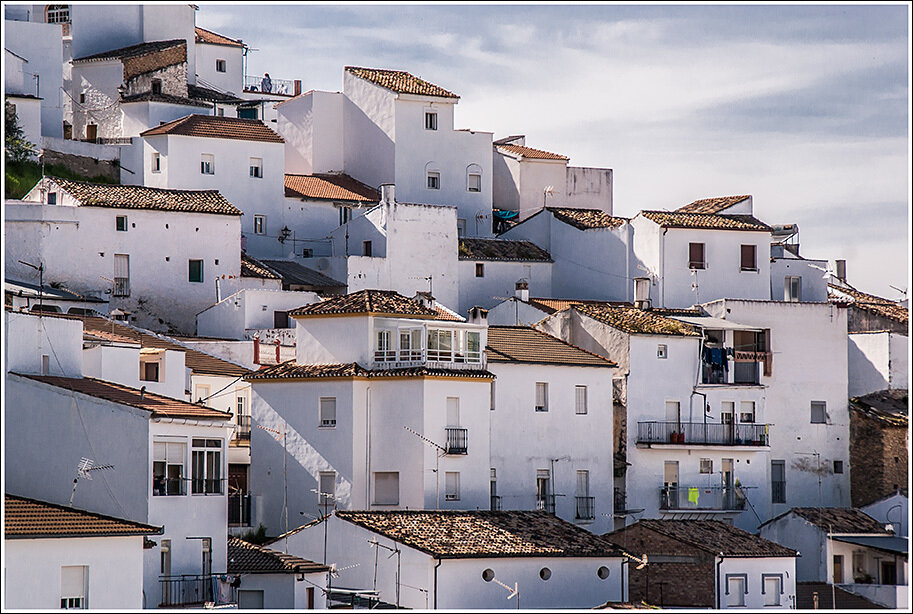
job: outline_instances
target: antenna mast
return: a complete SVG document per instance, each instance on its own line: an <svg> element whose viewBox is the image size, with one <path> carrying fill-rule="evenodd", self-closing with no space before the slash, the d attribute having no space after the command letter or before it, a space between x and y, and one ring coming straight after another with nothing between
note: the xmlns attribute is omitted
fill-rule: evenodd
<svg viewBox="0 0 913 614"><path fill-rule="evenodd" d="M416 431L404 425L404 429L416 436L428 446L436 449L435 457L436 463L435 467L436 487L436 509L440 509L439 502L439 460L442 455L446 454L447 450L435 442Z"/></svg>
<svg viewBox="0 0 913 614"><path fill-rule="evenodd" d="M79 479L93 480L90 471L107 470L113 470L115 466L110 464L104 465L95 465L93 460L83 457L82 457L77 467L77 471L76 476L73 481L73 487L69 502L69 506L72 507Z"/></svg>

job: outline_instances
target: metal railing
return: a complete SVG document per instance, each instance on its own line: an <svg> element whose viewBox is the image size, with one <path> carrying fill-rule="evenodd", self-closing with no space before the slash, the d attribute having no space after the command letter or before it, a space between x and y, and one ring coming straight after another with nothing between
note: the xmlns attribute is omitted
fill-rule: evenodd
<svg viewBox="0 0 913 614"><path fill-rule="evenodd" d="M637 443L656 444L668 443L677 444L745 446L769 446L769 425L765 424L744 423L734 424L647 421L638 423Z"/></svg>
<svg viewBox="0 0 913 614"><path fill-rule="evenodd" d="M409 349L407 350L375 350L374 355L374 362L380 365L398 368L403 367L424 365L429 362L478 365L482 363L482 351L470 351L460 352L448 349L435 349L425 350Z"/></svg>
<svg viewBox="0 0 913 614"><path fill-rule="evenodd" d="M468 453L468 429L455 427L446 427L446 454L459 454L464 455Z"/></svg>
<svg viewBox="0 0 913 614"><path fill-rule="evenodd" d="M541 496L537 496L536 507L537 510L544 511L551 514L555 514L555 495L547 495Z"/></svg>
<svg viewBox="0 0 913 614"><path fill-rule="evenodd" d="M153 476L153 496L181 496L186 495L186 481L183 477L171 478L157 477Z"/></svg>
<svg viewBox="0 0 913 614"><path fill-rule="evenodd" d="M660 510L712 510L717 511L745 509L745 498L739 487L699 486L679 485L675 486L665 486L660 489Z"/></svg>
<svg viewBox="0 0 913 614"><path fill-rule="evenodd" d="M268 83L264 84L264 76L250 75L245 75L244 80L244 91L249 92L258 92L291 96L295 94L295 85L294 80L284 79L270 78Z"/></svg>
<svg viewBox="0 0 913 614"><path fill-rule="evenodd" d="M233 494L228 496L228 524L238 526L250 526L251 516L251 504L252 498L250 494Z"/></svg>
<svg viewBox="0 0 913 614"><path fill-rule="evenodd" d="M620 489L616 487L614 489L613 496L614 512L619 513L623 512L627 510L626 493Z"/></svg>
<svg viewBox="0 0 913 614"><path fill-rule="evenodd" d="M786 503L786 482L781 480L773 480L771 483L771 503Z"/></svg>
<svg viewBox="0 0 913 614"><path fill-rule="evenodd" d="M251 433L250 415L240 414L236 416L237 429L235 431L234 439L238 441L250 441Z"/></svg>
<svg viewBox="0 0 913 614"><path fill-rule="evenodd" d="M490 495L490 511L501 511L501 497L497 495Z"/></svg>
<svg viewBox="0 0 913 614"><path fill-rule="evenodd" d="M218 478L194 478L191 480L192 484L192 494L223 494L222 479Z"/></svg>
<svg viewBox="0 0 913 614"><path fill-rule="evenodd" d="M177 575L160 577L160 583L162 590L161 607L199 605L210 603L217 605L229 605L237 603L237 588L231 585L230 579L221 577L218 573L208 575Z"/></svg>
<svg viewBox="0 0 913 614"><path fill-rule="evenodd" d="M114 281L114 285L113 296L126 297L130 296L130 287L129 278L115 277Z"/></svg>
<svg viewBox="0 0 913 614"><path fill-rule="evenodd" d="M595 497L585 496L576 496L576 511L575 518L578 520L591 520L595 519Z"/></svg>

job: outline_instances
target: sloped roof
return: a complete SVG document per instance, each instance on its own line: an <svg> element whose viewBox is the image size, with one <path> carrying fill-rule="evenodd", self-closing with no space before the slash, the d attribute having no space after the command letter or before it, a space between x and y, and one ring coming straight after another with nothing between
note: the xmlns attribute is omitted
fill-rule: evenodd
<svg viewBox="0 0 913 614"><path fill-rule="evenodd" d="M908 390L894 389L874 392L862 396L850 398L849 403L850 408L878 421L888 426L907 428L909 424L908 413Z"/></svg>
<svg viewBox="0 0 913 614"><path fill-rule="evenodd" d="M163 528L108 516L15 495L5 494L4 511L4 539L66 538L89 537L118 537L163 534Z"/></svg>
<svg viewBox="0 0 913 614"><path fill-rule="evenodd" d="M126 104L137 102L156 102L204 108L209 108L209 104L201 101L168 94L156 93L149 91L120 98L121 102Z"/></svg>
<svg viewBox="0 0 913 614"><path fill-rule="evenodd" d="M280 276L275 273L262 263L242 251L241 258L241 277L281 280Z"/></svg>
<svg viewBox="0 0 913 614"><path fill-rule="evenodd" d="M173 135L263 142L276 143L285 143L284 139L278 134L264 124L260 120L235 117L192 114L143 131L140 135L144 137L162 135Z"/></svg>
<svg viewBox="0 0 913 614"><path fill-rule="evenodd" d="M418 550L439 558L547 557L618 557L623 556L620 548L607 540L548 513L540 511L336 511L335 516Z"/></svg>
<svg viewBox="0 0 913 614"><path fill-rule="evenodd" d="M693 326L665 316L652 310L641 309L631 305L587 304L571 305L577 311L607 325L627 333L634 334L666 335L675 336L700 336Z"/></svg>
<svg viewBox="0 0 913 614"><path fill-rule="evenodd" d="M242 47L243 45L242 41L229 38L214 32L199 27L195 27L195 42L200 43L221 45L237 47Z"/></svg>
<svg viewBox="0 0 913 614"><path fill-rule="evenodd" d="M241 211L228 202L217 190L178 190L129 185L99 184L77 181L55 177L48 177L83 206L154 210L193 213L205 213L221 215L242 215Z"/></svg>
<svg viewBox="0 0 913 614"><path fill-rule="evenodd" d="M521 261L552 262L550 254L530 241L520 240L469 238L461 237L459 241L458 253L460 260L509 261Z"/></svg>
<svg viewBox="0 0 913 614"><path fill-rule="evenodd" d="M284 285L308 286L316 290L330 290L335 291L346 288L346 284L331 278L315 270L293 261L283 260L262 260L261 262L280 276Z"/></svg>
<svg viewBox="0 0 913 614"><path fill-rule="evenodd" d="M795 514L828 533L865 534L892 534L885 529L883 524L856 508L833 508L795 507L765 522L761 526L768 524L791 513Z"/></svg>
<svg viewBox="0 0 913 614"><path fill-rule="evenodd" d="M850 304L855 308L907 325L909 321L909 310L898 303L885 298L863 292L851 287L832 284L828 284L828 291L832 301L842 299Z"/></svg>
<svg viewBox="0 0 913 614"><path fill-rule="evenodd" d="M231 413L213 409L205 406L163 396L114 383L88 377L74 378L55 376L44 376L25 374L16 374L23 377L104 400L133 407L150 412L152 418L189 418L209 420L227 420L233 417Z"/></svg>
<svg viewBox="0 0 913 614"><path fill-rule="evenodd" d="M643 519L632 525L645 528L677 541L688 544L714 554L720 553L728 557L794 557L799 555L796 551L733 526L725 522L714 520L673 520ZM615 542L622 539L621 535L606 534L606 538Z"/></svg>
<svg viewBox="0 0 913 614"><path fill-rule="evenodd" d="M37 284L6 278L4 281L5 291L22 296L38 297L39 291L46 299L51 299L84 303L104 303L108 302L107 300L89 296L84 296L62 287L40 286Z"/></svg>
<svg viewBox="0 0 913 614"><path fill-rule="evenodd" d="M486 355L489 362L510 362L600 367L612 367L617 366L614 362L561 340L553 336L530 327L518 326L489 326Z"/></svg>
<svg viewBox="0 0 913 614"><path fill-rule="evenodd" d="M561 160L566 161L570 159L567 156L529 147L523 145L509 144L496 144L495 146L499 151L521 156L524 158L546 160Z"/></svg>
<svg viewBox="0 0 913 614"><path fill-rule="evenodd" d="M339 315L384 315L434 319L438 313L416 301L391 290L381 290L367 289L346 295L328 298L318 303L304 306L289 312L289 316L302 317L317 317Z"/></svg>
<svg viewBox="0 0 913 614"><path fill-rule="evenodd" d="M212 102L235 103L240 103L245 101L233 95L213 89L193 84L187 84L188 95L190 98Z"/></svg>
<svg viewBox="0 0 913 614"><path fill-rule="evenodd" d="M773 231L768 225L750 215L727 215L719 214L655 211L642 211L641 215L665 228L683 228L713 230L759 231L770 232Z"/></svg>
<svg viewBox="0 0 913 614"><path fill-rule="evenodd" d="M246 542L236 537L229 537L227 547L227 573L232 574L261 574L284 573L309 573L324 572L330 569L327 565L323 565L300 557L280 552L261 546Z"/></svg>
<svg viewBox="0 0 913 614"><path fill-rule="evenodd" d="M380 201L380 191L345 174L315 174L309 175L285 174L285 196L319 200L348 201L363 203L375 203Z"/></svg>
<svg viewBox="0 0 913 614"><path fill-rule="evenodd" d="M390 90L398 93L457 99L459 96L441 87L426 81L404 71L346 66L345 71L358 77Z"/></svg>
<svg viewBox="0 0 913 614"><path fill-rule="evenodd" d="M136 57L182 45L186 45L185 39L169 39L171 40L145 42L125 47L106 51L73 59L72 62L78 62L117 59L121 60Z"/></svg>
<svg viewBox="0 0 913 614"><path fill-rule="evenodd" d="M701 213L714 214L729 208L750 198L752 195L733 195L735 196L716 197L697 200L692 202L677 209L676 212L687 213Z"/></svg>
<svg viewBox="0 0 913 614"><path fill-rule="evenodd" d="M367 369L356 363L317 364L301 365L292 360L272 366L264 367L244 378L249 381L339 378L347 378L436 377L479 378L485 379L495 377L490 372L484 369L440 369L424 367L413 367L394 369Z"/></svg>
<svg viewBox="0 0 913 614"><path fill-rule="evenodd" d="M607 228L617 228L629 220L627 218L610 216L602 210L561 207L546 207L547 211L551 212L556 219L573 226L581 230L602 229Z"/></svg>

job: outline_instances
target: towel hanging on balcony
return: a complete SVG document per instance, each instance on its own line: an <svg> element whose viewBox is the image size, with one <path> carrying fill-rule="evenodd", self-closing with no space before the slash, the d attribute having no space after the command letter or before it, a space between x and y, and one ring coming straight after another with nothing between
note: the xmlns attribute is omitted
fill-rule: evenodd
<svg viewBox="0 0 913 614"><path fill-rule="evenodd" d="M694 505L694 506L698 506L699 496L699 488L695 487L690 487L688 490L688 501Z"/></svg>

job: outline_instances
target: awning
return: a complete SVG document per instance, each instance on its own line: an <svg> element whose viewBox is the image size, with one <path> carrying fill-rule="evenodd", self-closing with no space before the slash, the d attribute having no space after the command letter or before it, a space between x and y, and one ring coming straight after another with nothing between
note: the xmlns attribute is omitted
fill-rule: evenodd
<svg viewBox="0 0 913 614"><path fill-rule="evenodd" d="M759 332L764 330L758 327L739 324L734 322L719 318L704 316L665 316L667 317L706 329L723 330L742 330Z"/></svg>
<svg viewBox="0 0 913 614"><path fill-rule="evenodd" d="M832 536L833 540L862 546L880 550L886 552L907 556L908 550L908 539L904 537L891 536L887 535L881 536L862 536L856 537Z"/></svg>

